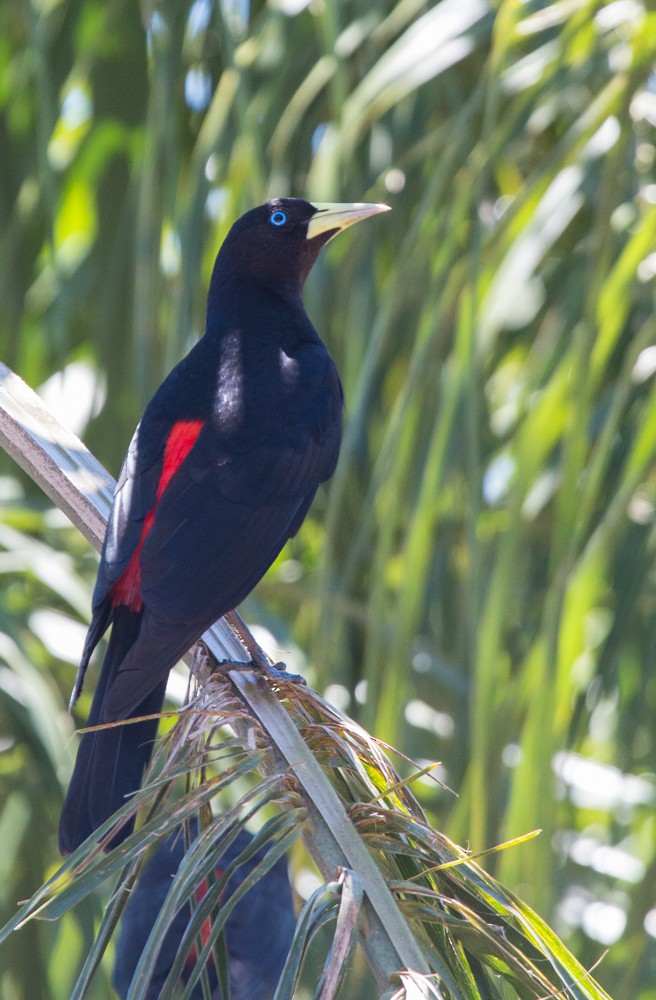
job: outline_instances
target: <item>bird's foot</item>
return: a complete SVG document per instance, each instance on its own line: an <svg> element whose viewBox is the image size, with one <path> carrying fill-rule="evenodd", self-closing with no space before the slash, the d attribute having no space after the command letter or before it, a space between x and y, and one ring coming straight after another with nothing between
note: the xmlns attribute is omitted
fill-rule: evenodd
<svg viewBox="0 0 656 1000"><path fill-rule="evenodd" d="M284 662L270 663L264 656L257 656L246 662L226 660L219 661L219 666L224 669L246 671L255 671L265 675L269 680L277 682L294 683L306 686L308 681L300 674L293 674L288 671Z"/></svg>
<svg viewBox="0 0 656 1000"><path fill-rule="evenodd" d="M307 686L307 681L301 674L294 674L288 671L284 662L280 661L274 664L268 662L258 665L259 669L272 680L298 684L302 686Z"/></svg>

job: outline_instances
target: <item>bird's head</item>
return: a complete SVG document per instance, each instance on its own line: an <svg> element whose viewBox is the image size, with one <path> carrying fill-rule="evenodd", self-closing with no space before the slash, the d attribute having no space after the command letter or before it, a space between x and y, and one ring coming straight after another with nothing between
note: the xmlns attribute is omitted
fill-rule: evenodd
<svg viewBox="0 0 656 1000"><path fill-rule="evenodd" d="M298 295L306 278L323 246L341 231L364 218L389 210L388 206L380 204L350 203L338 204L312 203L302 199L288 198L276 198L244 214L231 228L217 256L214 275L222 281L234 279L236 275L255 281L280 293Z"/></svg>

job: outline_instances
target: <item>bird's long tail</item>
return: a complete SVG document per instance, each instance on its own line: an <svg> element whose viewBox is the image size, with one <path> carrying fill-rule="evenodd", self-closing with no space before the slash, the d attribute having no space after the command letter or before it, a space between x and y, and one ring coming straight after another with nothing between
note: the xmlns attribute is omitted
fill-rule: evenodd
<svg viewBox="0 0 656 1000"><path fill-rule="evenodd" d="M72 852L124 803L128 795L139 788L144 770L151 756L158 723L156 719L84 734L81 739L74 769L62 811L59 828L59 845L62 855ZM116 608L111 634L87 724L93 726L109 721L104 716L103 709L108 689L121 663L138 636L142 616L125 608ZM132 718L161 712L167 683L163 679L130 714ZM115 846L127 837L133 828L133 822L125 825L115 836L111 846Z"/></svg>

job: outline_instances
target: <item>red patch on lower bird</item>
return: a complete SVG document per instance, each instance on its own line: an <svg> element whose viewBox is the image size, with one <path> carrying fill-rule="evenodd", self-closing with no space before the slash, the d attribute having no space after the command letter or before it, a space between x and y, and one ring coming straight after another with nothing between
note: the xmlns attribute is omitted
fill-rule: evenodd
<svg viewBox="0 0 656 1000"><path fill-rule="evenodd" d="M197 903L202 902L209 888L209 883L206 877L197 888L195 894ZM202 925L200 933L201 939L203 946L207 944L211 931L211 921L208 917Z"/></svg>
<svg viewBox="0 0 656 1000"><path fill-rule="evenodd" d="M173 425L166 442L160 476L157 488L155 504L145 518L140 539L126 568L111 590L111 599L113 606L126 605L131 611L138 612L142 610L143 604L140 588L141 578L140 555L146 538L155 520L155 510L171 479L195 443L203 424L201 420L180 421Z"/></svg>
<svg viewBox="0 0 656 1000"><path fill-rule="evenodd" d="M209 881L205 877L195 890L195 898L197 905L202 902L209 888ZM206 945L212 930L212 923L209 917L203 923L200 932L201 941L204 947ZM196 948L192 945L186 960L186 966L191 967L197 962L197 955ZM223 873L223 869L217 867L215 876L220 877Z"/></svg>

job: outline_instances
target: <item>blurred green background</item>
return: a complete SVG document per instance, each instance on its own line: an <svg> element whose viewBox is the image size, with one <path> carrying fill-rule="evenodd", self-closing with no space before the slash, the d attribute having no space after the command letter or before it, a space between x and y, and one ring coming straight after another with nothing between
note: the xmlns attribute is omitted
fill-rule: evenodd
<svg viewBox="0 0 656 1000"><path fill-rule="evenodd" d="M307 309L338 363L347 396L346 436L338 470L295 539L243 609L248 620L268 628L267 647L373 732L423 764L433 759L457 797L426 781L419 793L437 828L477 851L540 827L541 837L487 859L486 866L546 917L588 967L609 949L595 975L614 997L641 1000L656 998L656 386L656 16L646 1L344 0L0 0L0 357L36 388L116 476L132 430L150 394L203 328L205 295L214 255L232 220L269 196L291 194L317 200L386 201L394 211L343 236L322 257L305 288ZM3 922L57 864L56 823L75 748L66 705L88 615L96 556L6 459L0 485L0 913ZM2 950L1 998L67 998L97 910L91 904L55 925L29 925ZM297 889L307 895L308 874L298 862ZM111 997L108 982L97 981L95 997Z"/></svg>

